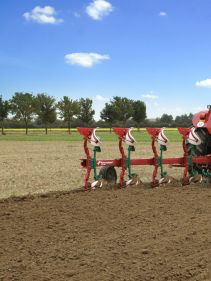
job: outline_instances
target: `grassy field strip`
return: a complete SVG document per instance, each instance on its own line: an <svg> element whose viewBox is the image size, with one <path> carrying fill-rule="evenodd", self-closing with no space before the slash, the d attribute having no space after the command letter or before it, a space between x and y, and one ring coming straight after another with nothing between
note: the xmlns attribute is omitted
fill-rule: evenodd
<svg viewBox="0 0 211 281"><path fill-rule="evenodd" d="M71 132L71 136L66 132L58 131L60 132L53 132L49 130L48 134L46 135L40 132L40 133L31 131L30 130L28 135L23 134L25 133L15 132L12 133L6 132L6 135L0 135L0 141L71 141L81 141L81 143L83 139L82 137L79 133L75 132ZM146 130L141 130L140 132L134 131L133 134L137 142L150 142L151 139ZM118 139L116 135L112 132L103 132L101 131L96 134L101 138L101 142L108 141L117 141ZM177 130L167 130L166 132L166 136L168 137L170 142L181 142L182 138L181 137Z"/></svg>
<svg viewBox="0 0 211 281"><path fill-rule="evenodd" d="M25 133L25 128L7 128L3 130L7 133L20 132ZM49 128L48 131L51 132L68 132L68 129L66 128ZM45 128L29 128L28 131L31 132L45 132ZM97 131L102 132L110 132L110 128L98 128ZM137 128L133 128L132 131L134 132L143 131L141 132L146 131L146 128L141 128L138 130ZM177 131L177 128L167 128L164 130L169 131ZM77 132L77 128L71 128L71 132Z"/></svg>

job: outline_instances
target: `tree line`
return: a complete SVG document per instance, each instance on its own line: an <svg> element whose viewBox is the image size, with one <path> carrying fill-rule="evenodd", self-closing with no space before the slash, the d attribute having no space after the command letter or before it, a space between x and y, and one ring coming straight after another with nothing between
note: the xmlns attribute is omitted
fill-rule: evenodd
<svg viewBox="0 0 211 281"><path fill-rule="evenodd" d="M44 127L47 135L49 126L56 127L67 127L70 134L72 127L85 126L89 127L96 126L102 127L123 126L129 127L133 126L138 128L151 126L156 127L167 126L165 127L184 126L186 127L191 125L192 114L178 116L174 119L172 115L164 114L159 118L152 120L147 119L146 112L146 104L142 101L129 99L125 97L120 97L116 96L108 102L105 105L100 114L101 119L97 121L94 120L95 111L93 108L93 103L92 99L86 98L81 98L77 100L70 99L68 96L64 96L58 103L55 98L44 93L34 95L30 93L22 92L16 92L10 100L4 100L2 96L0 96L0 115L1 131L4 135L4 127L11 127L15 128L24 126L26 134L28 134L28 129L33 128Z"/></svg>

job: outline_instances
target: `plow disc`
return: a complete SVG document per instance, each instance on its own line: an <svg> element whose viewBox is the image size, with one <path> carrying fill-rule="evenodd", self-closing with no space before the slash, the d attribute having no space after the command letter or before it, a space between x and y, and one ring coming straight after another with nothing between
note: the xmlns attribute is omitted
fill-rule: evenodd
<svg viewBox="0 0 211 281"><path fill-rule="evenodd" d="M199 156L195 155L196 147L202 144L202 140L194 128L177 128L182 137L183 141L182 143L183 153L183 157L164 158L164 154L167 149L169 140L165 135L165 128L146 128L147 132L151 137L151 146L153 153L153 158L142 158L132 159L131 155L135 150L136 141L132 135L132 128L113 128L113 132L118 136L118 144L120 156L118 159L105 159L101 160L97 159L97 153L101 152L101 143L100 139L96 134L96 128L78 128L78 132L83 136L84 142L84 150L86 157L81 160L81 165L86 171L84 182L84 187L85 191L89 190L91 185L91 189L101 188L106 185L117 185L117 175L115 167L120 169L119 184L120 188L140 185L142 183L140 177L136 174L132 172L132 167L137 165L144 166L153 166L153 171L151 181L151 187L157 187L160 185L166 185L175 181L174 177L169 176L164 169L165 164L174 167L179 167L183 168L183 176L181 180L182 185L188 185L191 183L201 183L204 177L205 178L211 177L210 169L211 165L211 154L203 155ZM90 184L90 176L92 169L94 173L94 181ZM93 154L91 157L90 149L88 148L88 144L93 145ZM127 144L127 150L126 152L123 143ZM99 173L96 171L99 166L101 169ZM197 167L201 167L200 173ZM125 178L127 173L127 180Z"/></svg>

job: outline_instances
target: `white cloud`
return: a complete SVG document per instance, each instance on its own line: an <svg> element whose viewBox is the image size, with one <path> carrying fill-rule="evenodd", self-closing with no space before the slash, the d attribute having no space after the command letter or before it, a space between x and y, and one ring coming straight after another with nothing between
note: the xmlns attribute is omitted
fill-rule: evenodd
<svg viewBox="0 0 211 281"><path fill-rule="evenodd" d="M162 11L159 13L159 16L163 17L167 16L167 13Z"/></svg>
<svg viewBox="0 0 211 281"><path fill-rule="evenodd" d="M78 65L86 68L90 68L94 66L96 64L98 64L105 60L109 60L110 59L109 55L104 55L96 53L73 53L65 55L66 64L67 63L73 65Z"/></svg>
<svg viewBox="0 0 211 281"><path fill-rule="evenodd" d="M205 88L211 88L211 79L207 79L205 80L197 81L195 85L196 87Z"/></svg>
<svg viewBox="0 0 211 281"><path fill-rule="evenodd" d="M92 19L97 20L102 20L103 18L104 17L108 15L113 11L113 7L111 3L105 0L93 0L86 8L86 12Z"/></svg>
<svg viewBox="0 0 211 281"><path fill-rule="evenodd" d="M159 98L159 96L151 94L145 94L147 95L142 95L143 98L154 100Z"/></svg>
<svg viewBox="0 0 211 281"><path fill-rule="evenodd" d="M97 101L104 102L108 101L108 99L100 95L96 95L93 100Z"/></svg>
<svg viewBox="0 0 211 281"><path fill-rule="evenodd" d="M44 6L43 8L39 6L36 6L31 12L27 12L23 14L23 17L28 21L33 21L42 24L55 24L62 23L64 19L60 19L55 17L57 13L53 6Z"/></svg>

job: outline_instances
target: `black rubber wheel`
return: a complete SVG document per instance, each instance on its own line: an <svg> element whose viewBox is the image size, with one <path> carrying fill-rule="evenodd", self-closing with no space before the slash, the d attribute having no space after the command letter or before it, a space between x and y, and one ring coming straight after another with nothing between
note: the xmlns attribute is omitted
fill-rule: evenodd
<svg viewBox="0 0 211 281"><path fill-rule="evenodd" d="M198 135L200 138L202 142L201 144L197 146L193 146L192 151L192 156L203 156L209 154L211 154L211 136L205 128L197 128L195 131ZM211 169L211 167L205 167L202 165L194 165L194 169L200 174L202 173L202 169L205 168ZM187 143L186 146L188 150L189 154L192 146L191 144ZM191 168L190 167L189 172L191 172Z"/></svg>
<svg viewBox="0 0 211 281"><path fill-rule="evenodd" d="M99 174L101 175L103 179L104 179L110 184L116 184L117 180L117 174L115 168L112 166L106 166L102 167Z"/></svg>

